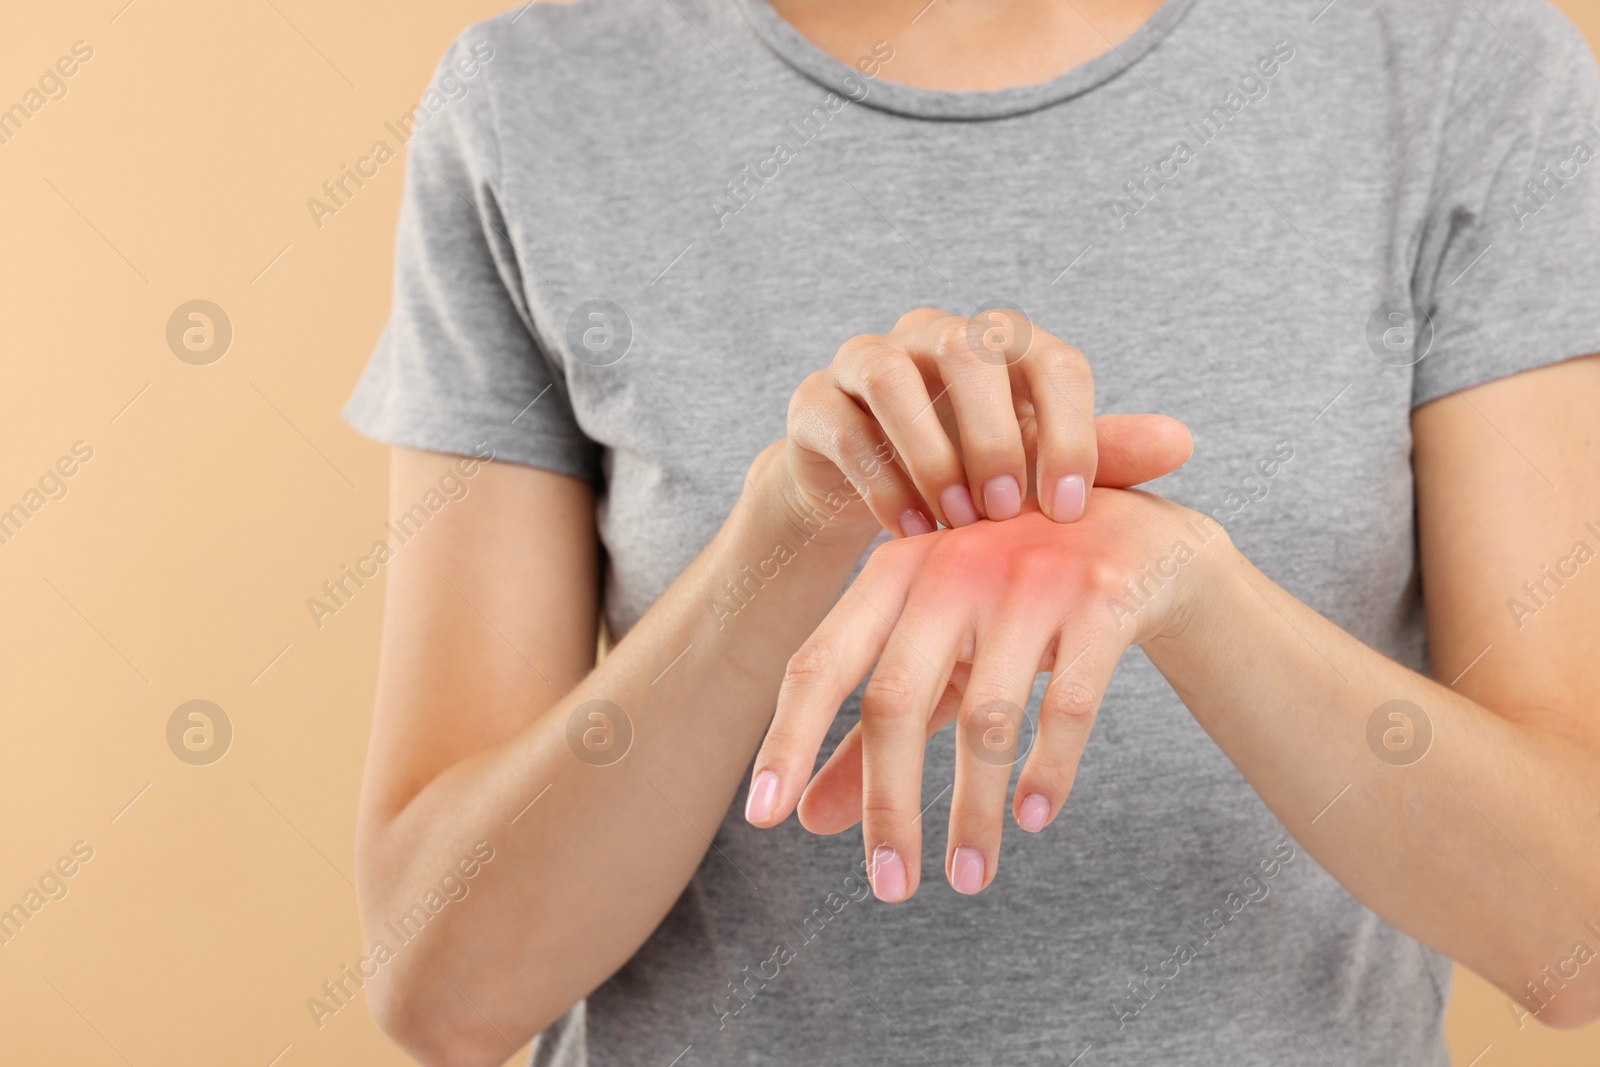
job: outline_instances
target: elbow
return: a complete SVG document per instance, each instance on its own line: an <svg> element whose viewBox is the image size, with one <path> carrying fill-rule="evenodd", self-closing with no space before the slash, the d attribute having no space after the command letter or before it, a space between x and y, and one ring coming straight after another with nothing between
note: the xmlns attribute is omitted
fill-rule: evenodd
<svg viewBox="0 0 1600 1067"><path fill-rule="evenodd" d="M447 969L439 960L419 956L410 960L396 959L366 986L368 1010L381 1031L425 1067L500 1067L531 1040L557 1021L572 1004L559 1004L534 990L516 992L506 976L458 962Z"/></svg>
<svg viewBox="0 0 1600 1067"><path fill-rule="evenodd" d="M443 979L398 971L368 984L368 1008L378 1026L385 1034L424 1067L500 1067L516 1050Z"/></svg>
<svg viewBox="0 0 1600 1067"><path fill-rule="evenodd" d="M1520 967L1508 974L1503 973L1495 983L1507 996L1520 1030L1529 1017L1552 1029L1572 1029L1587 1026L1600 1020L1600 957L1584 941L1578 941L1568 952L1556 956L1553 961L1539 963L1525 959Z"/></svg>
<svg viewBox="0 0 1600 1067"><path fill-rule="evenodd" d="M1539 1022L1553 1029L1575 1029L1587 1026L1600 1020L1600 980L1592 980L1584 984L1572 983L1558 995L1545 1002L1539 1010L1531 1013Z"/></svg>
<svg viewBox="0 0 1600 1067"><path fill-rule="evenodd" d="M473 995L475 968L444 951L451 941L430 925L415 931L411 940L392 942L389 934L378 935L380 916L404 914L403 909L394 906L399 882L390 858L398 846L383 833L388 827L374 823L358 826L356 857L356 882L364 929L376 938L371 958L376 970L363 987L367 1010L382 1032L420 1064L431 1067L500 1067L509 1054L505 1041L461 995L459 974L466 974L467 994L483 1005L484 999ZM418 921L428 920L425 912Z"/></svg>
<svg viewBox="0 0 1600 1067"><path fill-rule="evenodd" d="M359 836L355 870L364 930L376 938L371 959L376 971L370 978L364 961L361 970L367 1009L377 1026L394 1042L424 1067L498 1067L561 1016L574 1001L556 1003L562 987L556 972L541 968L530 973L527 959L494 930L475 922L464 924L463 905L429 907L427 903L406 903L418 897L407 876L394 873L401 865L388 860L387 843ZM451 901L467 899L463 893L447 898ZM383 923L383 915L400 917Z"/></svg>

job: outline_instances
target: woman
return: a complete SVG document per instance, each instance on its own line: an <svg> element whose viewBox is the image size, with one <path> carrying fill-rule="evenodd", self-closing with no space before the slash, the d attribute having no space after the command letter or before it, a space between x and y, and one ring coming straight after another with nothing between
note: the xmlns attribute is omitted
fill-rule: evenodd
<svg viewBox="0 0 1600 1067"><path fill-rule="evenodd" d="M1600 212L1595 61L1555 10L1523 0L1285 4L1275 0L1017 0L1002 5L918 0L587 0L523 8L466 31L440 69L461 91L423 122L411 150L392 318L347 416L393 450L392 508L427 520L392 561L377 707L358 832L361 903L369 931L415 916L367 992L380 1023L424 1063L496 1064L535 1035L535 1063L1448 1063L1440 1024L1454 958L1497 984L1517 1019L1576 1026L1600 1015L1600 861L1586 839L1600 823L1600 582L1588 564L1599 548ZM449 506L429 490L450 458L489 455ZM470 894L447 901L428 891L471 856ZM600 621L617 644L595 660Z"/></svg>

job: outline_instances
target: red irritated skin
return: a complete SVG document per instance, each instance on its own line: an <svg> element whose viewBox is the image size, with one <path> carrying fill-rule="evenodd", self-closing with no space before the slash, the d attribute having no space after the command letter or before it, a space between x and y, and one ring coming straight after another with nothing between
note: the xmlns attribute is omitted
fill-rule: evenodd
<svg viewBox="0 0 1600 1067"><path fill-rule="evenodd" d="M769 732L755 762L746 818L759 827L777 825L798 805L802 823L815 833L836 833L860 821L876 894L885 901L905 900L915 892L920 878L922 755L927 738L953 720L957 722L955 781L948 835L947 876L958 892L976 893L992 882L997 864L1005 803L1022 717L1036 674L1054 672L1039 713L1039 731L1015 790L1014 813L1020 827L1036 833L1056 817L1070 789L1102 696L1124 652L1184 623L1192 573L1233 550L1223 529L1201 514L1139 490L1095 488L1079 523L1052 523L1031 500L1020 516L886 542L872 555L859 577L790 663ZM837 709L876 663L862 702L861 720L806 789L808 774Z"/></svg>

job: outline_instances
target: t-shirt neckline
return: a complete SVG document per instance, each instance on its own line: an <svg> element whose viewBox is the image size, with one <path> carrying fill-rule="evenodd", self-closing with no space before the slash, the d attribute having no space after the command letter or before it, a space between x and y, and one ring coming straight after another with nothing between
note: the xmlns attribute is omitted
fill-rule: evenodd
<svg viewBox="0 0 1600 1067"><path fill-rule="evenodd" d="M1149 53L1177 24L1195 0L1165 0L1146 22L1120 44L1046 82L1000 90L928 90L865 75L819 48L779 15L767 0L735 0L762 41L787 64L824 87L868 106L914 118L970 120L1001 118L1040 109L1083 93L1117 76Z"/></svg>

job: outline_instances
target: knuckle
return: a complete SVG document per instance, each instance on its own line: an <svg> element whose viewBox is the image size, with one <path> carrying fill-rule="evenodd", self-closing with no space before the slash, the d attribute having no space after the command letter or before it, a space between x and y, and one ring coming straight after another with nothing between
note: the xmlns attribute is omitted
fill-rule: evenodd
<svg viewBox="0 0 1600 1067"><path fill-rule="evenodd" d="M803 688L821 687L832 683L837 678L838 662L834 649L830 645L818 643L804 645L792 655L787 664L781 688L786 691Z"/></svg>
<svg viewBox="0 0 1600 1067"><path fill-rule="evenodd" d="M986 729L1003 721L1014 723L1021 715L1021 708L1010 700L1009 694L1002 687L991 685L968 687L965 695L970 704L965 719L970 728Z"/></svg>
<svg viewBox="0 0 1600 1067"><path fill-rule="evenodd" d="M861 390L870 400L888 400L903 395L922 379L910 359L895 350L885 348L864 360L859 371L858 379Z"/></svg>
<svg viewBox="0 0 1600 1067"><path fill-rule="evenodd" d="M875 450L881 438L878 432L866 421L851 421L832 427L831 438L837 456L847 458L857 456Z"/></svg>
<svg viewBox="0 0 1600 1067"><path fill-rule="evenodd" d="M911 821L912 811L909 806L886 796L869 794L863 797L862 808L863 821L866 825L882 829L902 826Z"/></svg>
<svg viewBox="0 0 1600 1067"><path fill-rule="evenodd" d="M1077 758L1064 752L1047 751L1047 746L1041 744L1035 747L1018 779L1017 793L1023 796L1036 792L1050 797L1058 803L1065 799L1070 790L1071 777L1077 766Z"/></svg>
<svg viewBox="0 0 1600 1067"><path fill-rule="evenodd" d="M895 324L894 332L901 332L915 329L931 321L943 317L946 313L931 307L923 306L904 313Z"/></svg>
<svg viewBox="0 0 1600 1067"><path fill-rule="evenodd" d="M1070 400L1076 397L1076 403L1092 402L1094 395L1094 375L1088 360L1078 349L1059 341L1052 341L1044 344L1035 343L1029 353L1029 358L1038 360L1040 373L1046 383L1061 391Z"/></svg>
<svg viewBox="0 0 1600 1067"><path fill-rule="evenodd" d="M805 377L791 396L787 411L788 420L791 424L803 413L813 405L821 401L825 393L831 386L831 379L825 371L815 371Z"/></svg>
<svg viewBox="0 0 1600 1067"><path fill-rule="evenodd" d="M1079 580L1086 593L1097 598L1113 596L1121 596L1124 577L1121 568L1107 560L1100 558L1092 558L1081 562Z"/></svg>
<svg viewBox="0 0 1600 1067"><path fill-rule="evenodd" d="M1021 709L1001 699L982 702L970 709L963 718L962 727L963 739L969 750L985 762L996 762L995 757L1002 757L1009 762L1022 738L1023 719Z"/></svg>
<svg viewBox="0 0 1600 1067"><path fill-rule="evenodd" d="M817 369L806 375L797 391L807 395L818 394L832 388L832 376L827 369Z"/></svg>
<svg viewBox="0 0 1600 1067"><path fill-rule="evenodd" d="M914 672L907 667L891 663L880 663L864 690L862 716L880 719L894 719L903 717L913 712L911 704L917 692L918 680Z"/></svg>
<svg viewBox="0 0 1600 1067"><path fill-rule="evenodd" d="M834 363L846 363L858 358L877 347L882 343L883 338L879 335L863 333L852 336L843 343L836 352Z"/></svg>
<svg viewBox="0 0 1600 1067"><path fill-rule="evenodd" d="M1046 545L1033 544L1022 547L1012 556L1010 573L1028 588L1046 588L1060 581L1062 566L1059 552Z"/></svg>
<svg viewBox="0 0 1600 1067"><path fill-rule="evenodd" d="M978 359L971 342L971 325L969 321L950 315L938 328L935 336L934 353L939 362L951 362L968 363Z"/></svg>
<svg viewBox="0 0 1600 1067"><path fill-rule="evenodd" d="M1015 422L984 419L969 427L963 427L962 442L963 450L985 459L1011 459L1023 451L1020 430Z"/></svg>
<svg viewBox="0 0 1600 1067"><path fill-rule="evenodd" d="M1066 342L1054 338L1044 340L1034 348L1041 357L1055 369L1073 375L1092 376L1092 371L1088 360L1078 348Z"/></svg>
<svg viewBox="0 0 1600 1067"><path fill-rule="evenodd" d="M757 757L757 766L774 765L780 767L787 761L785 757L799 746L800 737L795 731L775 722L769 729Z"/></svg>
<svg viewBox="0 0 1600 1067"><path fill-rule="evenodd" d="M1092 718L1097 706L1096 695L1091 687L1078 678L1070 677L1056 681L1049 689L1041 708L1041 714L1058 721L1073 723L1081 723Z"/></svg>

